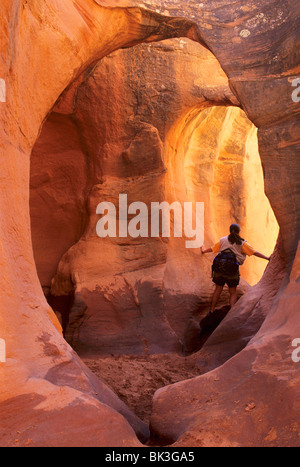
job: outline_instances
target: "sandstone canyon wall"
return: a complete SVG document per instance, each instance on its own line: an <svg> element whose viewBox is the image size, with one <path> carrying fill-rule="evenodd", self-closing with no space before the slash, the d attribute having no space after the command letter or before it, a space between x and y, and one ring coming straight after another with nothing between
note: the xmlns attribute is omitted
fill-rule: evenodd
<svg viewBox="0 0 300 467"><path fill-rule="evenodd" d="M199 250L187 250L184 241L172 239L133 238L99 239L96 234L97 217L96 209L99 202L108 201L118 206L119 193L127 193L129 203L139 201L145 203L150 211L152 202L205 202L205 240L211 244L227 232L232 221L239 222L248 241L253 241L257 249L272 254L278 234L275 217L265 196L255 128L239 108L231 106L236 102L228 86L228 81L218 62L208 50L189 40L174 39L157 44L141 45L125 51L118 51L104 59L83 79L63 95L46 123L32 154L31 211L34 250L40 279L45 290L49 290L53 276L50 301L54 309L67 316L66 337L75 349L81 352L126 353L162 352L182 349L189 319L199 312L207 313L212 292L208 261L204 261ZM242 271L243 278L258 281L265 267L264 261L251 259L247 262ZM89 216L84 233L76 245L74 239L80 236L84 220ZM58 258L69 244L70 248L58 266Z"/></svg>
<svg viewBox="0 0 300 467"><path fill-rule="evenodd" d="M259 284L245 294L198 355L200 360L206 359L208 372L197 378L160 390L155 397L151 427L155 434L182 445L299 445L299 369L291 357L291 342L300 335L297 305L299 290L298 244L300 219L299 210L299 103L292 101L292 82L299 74L299 7L293 2L266 1L234 2L185 2L184 7L173 1L155 2L115 1L69 0L62 3L54 0L24 2L3 0L1 4L1 37L0 76L6 81L7 101L0 104L1 190L1 296L0 329L7 346L7 361L1 364L1 445L94 446L141 446L136 434L144 441L147 436L147 428L118 399L112 392L91 375L61 335L61 327L45 299L36 270L31 239L29 201L30 156L43 123L64 90L99 60L120 48L175 37L186 37L207 47L218 60L228 79L222 99L209 96L209 101L224 105L240 106L258 129L259 152L263 166L266 192L280 227L280 237L272 260ZM147 179L147 162L143 172L135 159L146 135L155 150L151 165L155 170L146 182L145 200L150 190L171 197L169 175L160 180L161 168L171 162L161 160L161 143L167 135L160 127L159 116L136 127L136 121L124 138L126 152L117 164L114 159L120 150L106 147L109 157L99 158L89 150L94 166L86 167L86 152L75 143L78 136L73 119L55 109L46 125L61 121L70 137L67 152L61 144L53 154L57 157L63 152L65 168L75 156L81 171L70 183L70 213L79 213L70 233L53 253L56 261L70 243L77 242L62 259L52 287L65 291L76 283L76 304L80 315L85 283L89 284L88 294L83 299L92 301L93 279L100 269L88 271L80 263L82 258L95 254L95 245L91 238L92 215L98 195L115 197L126 181L130 193L142 193L144 187L135 178ZM112 261L100 270L107 279L108 292L112 275L115 289L127 286L133 298L126 308L131 319L137 319L136 308L141 299L132 285L140 280L136 265L149 256L130 245L128 249L105 244L105 255ZM157 257L174 264L172 253L177 247L156 242L154 263L143 277L146 296L150 285L155 297L147 297L146 303L154 302L161 293L162 273ZM85 107L74 117L85 145ZM170 305L165 328L168 345L172 348L174 334L168 330L174 308ZM220 345L226 340L229 324L238 322L237 333L231 332L225 356ZM107 139L98 132L93 134L95 147ZM126 270L126 280L119 275L124 272L124 262L135 265L133 271ZM116 111L115 128L122 127L122 115ZM87 218L83 194L90 194ZM164 284L180 284L172 274ZM59 202L60 186L51 194ZM92 121L100 131L102 122L96 118ZM119 144L110 133L107 142ZM151 323L143 327L152 336ZM85 190L79 194L75 192L82 183ZM199 104L203 106L207 97L201 95ZM107 293L107 303L117 303ZM94 189L88 192L85 177ZM204 273L210 268L207 262L202 265ZM81 91L88 92L88 86L83 82ZM185 262L182 260L182 273L186 274ZM47 270L46 282L54 271ZM96 175L95 180L88 180L91 173ZM34 186L38 187L41 181L38 177ZM143 300L143 283L139 283ZM168 172L176 177L176 169Z"/></svg>

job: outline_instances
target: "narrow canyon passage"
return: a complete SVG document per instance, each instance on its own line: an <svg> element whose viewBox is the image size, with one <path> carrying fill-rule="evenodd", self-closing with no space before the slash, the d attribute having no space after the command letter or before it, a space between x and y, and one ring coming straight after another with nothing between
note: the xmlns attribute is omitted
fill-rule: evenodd
<svg viewBox="0 0 300 467"><path fill-rule="evenodd" d="M90 369L118 395L138 417L149 424L154 392L162 387L206 373L198 352L213 330L201 337L200 323L209 309L213 288L209 270L212 258L202 259L199 250L187 250L182 239L125 238L101 239L96 237L96 205L101 201L118 201L118 193L126 193L131 202L192 202L203 202L205 206L205 241L212 244L227 233L231 222L239 222L249 243L269 255L273 252L278 235L278 225L265 193L262 167L258 151L257 130L240 109L223 100L226 93L230 96L227 80L215 58L201 46L186 39L175 39L152 45L140 45L127 51L118 51L102 60L68 89L54 107L45 123L31 155L31 219L33 246L38 273L44 293L63 326L65 337ZM251 257L242 269L241 296L261 279L266 263ZM228 292L225 288L218 308L228 306ZM184 66L190 70L182 83L177 78Z"/></svg>
<svg viewBox="0 0 300 467"><path fill-rule="evenodd" d="M215 0L196 2L116 0L17 1L3 0L0 5L0 35L3 46L0 56L0 81L5 84L5 99L0 98L1 202L0 244L1 248L0 338L5 344L5 358L0 363L0 446L111 447L143 447L149 438L149 428L153 437L174 446L299 446L299 369L293 346L299 337L299 185L300 109L293 85L299 76L299 8L295 2L274 0L224 1ZM212 257L201 257L198 251L186 248L186 237L98 237L99 203L105 201L120 209L120 193L126 194L129 206L138 201L148 208L152 202L205 202L206 208L204 244L210 247L233 219L241 224L245 238L269 255L278 240L268 267L247 260L239 290L239 300L211 336L199 341L199 323L208 310L213 290L210 274ZM135 386L128 378L114 380L117 372L137 374ZM139 401L136 396L146 378L148 382ZM219 305L228 304L226 292Z"/></svg>

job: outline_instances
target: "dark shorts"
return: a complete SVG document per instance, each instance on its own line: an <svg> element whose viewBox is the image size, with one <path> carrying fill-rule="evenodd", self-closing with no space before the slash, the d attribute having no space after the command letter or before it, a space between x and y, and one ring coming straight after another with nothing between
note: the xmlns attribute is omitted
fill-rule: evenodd
<svg viewBox="0 0 300 467"><path fill-rule="evenodd" d="M214 272L213 275L213 281L216 285L223 286L226 284L227 284L229 288L237 287L239 285L240 279L240 275L232 276L234 277L225 276L217 272Z"/></svg>

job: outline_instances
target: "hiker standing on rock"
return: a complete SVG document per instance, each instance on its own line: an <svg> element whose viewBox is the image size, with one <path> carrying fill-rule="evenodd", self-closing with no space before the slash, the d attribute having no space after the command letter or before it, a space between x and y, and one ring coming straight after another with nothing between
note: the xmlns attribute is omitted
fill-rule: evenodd
<svg viewBox="0 0 300 467"><path fill-rule="evenodd" d="M230 299L230 308L237 302L237 287L240 281L240 277L239 266L245 262L246 256L255 256L269 261L270 258L260 253L253 248L239 235L241 229L238 224L232 224L230 227L230 235L222 238L211 248L205 249L202 245L201 250L202 254L211 253L219 253L215 258L212 267L212 277L216 287L214 292L210 314L214 313L218 301L226 283L229 287Z"/></svg>

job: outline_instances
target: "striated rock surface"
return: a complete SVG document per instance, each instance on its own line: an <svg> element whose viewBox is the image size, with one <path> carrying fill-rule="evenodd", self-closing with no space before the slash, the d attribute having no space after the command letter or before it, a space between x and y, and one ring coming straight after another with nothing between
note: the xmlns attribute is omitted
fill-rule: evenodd
<svg viewBox="0 0 300 467"><path fill-rule="evenodd" d="M134 430L145 441L148 429L112 394L102 385L95 391L92 375L88 376L83 367L74 362L75 356L63 340L60 326L45 300L36 272L31 243L29 204L29 176L30 154L44 119L68 84L92 63L117 48L146 39L159 24L145 21L144 26L139 27L142 17L135 10L132 15L126 10L106 10L90 1L66 2L60 5L56 1L23 3L3 1L1 5L1 44L0 73L6 83L6 102L0 107L0 141L2 158L1 235L2 244L1 267L1 313L0 320L1 338L5 339L7 352L6 363L1 363L1 414L1 445L6 446L14 445L115 446L140 446ZM178 35L190 28L190 22L179 21ZM64 380L65 363L74 367L69 377ZM161 34L162 38L175 34L173 26ZM76 229L70 234L77 235ZM71 238L63 238L65 243Z"/></svg>
<svg viewBox="0 0 300 467"><path fill-rule="evenodd" d="M155 393L151 425L156 436L163 436L170 442L176 441L174 446L197 446L206 447L219 446L239 447L243 446L268 447L299 446L300 427L299 422L299 370L292 358L293 350L291 336L299 335L299 326L297 318L297 301L299 297L297 282L299 278L299 270L296 264L291 274L287 288L274 302L271 310L258 331L249 342L244 332L243 339L249 343L245 348L222 365L220 361L218 366L199 377L164 388ZM232 309L228 316L227 326L237 324L234 331L238 334L234 340L241 339L239 323L246 316L242 307L241 314L237 313L238 309ZM217 335L212 337L213 341L208 347L218 341L218 351L221 347L220 343L226 334L225 323L222 330L217 330ZM225 341L225 355L229 347ZM256 317L251 316L253 326ZM266 286L264 292L269 293Z"/></svg>
<svg viewBox="0 0 300 467"><path fill-rule="evenodd" d="M142 2L143 9L136 2L79 0L59 2L55 0L25 2L2 0L0 7L0 32L1 36L0 77L6 81L6 102L0 102L1 200L0 337L6 340L7 363L0 363L1 445L66 446L141 446L133 429L121 414L115 396L109 400L95 392L92 382L70 348L63 340L60 327L53 312L46 303L36 270L31 241L29 202L30 156L42 124L63 91L89 67L105 56L122 47L127 48L138 43L185 36L205 44L219 61L229 80L230 89L250 120L258 127L259 152L263 163L266 192L280 226L282 256L291 275L285 279L266 314L264 322L245 348L221 366L204 376L163 390L156 396L152 424L154 431L171 439L178 439L178 444L279 445L297 446L299 442L299 368L291 359L291 342L300 332L296 315L299 293L298 260L292 268L298 244L300 223L299 206L299 104L291 99L293 80L299 76L299 26L298 5L290 0L284 3L274 0L252 0L247 3L224 1L185 2L184 7L176 1ZM66 380L64 367L65 363L72 368ZM126 156L130 162L135 152L132 148ZM79 224L71 235L81 235ZM59 239L65 247L71 238ZM141 433L144 427L135 425L135 429ZM238 306L231 313L238 313Z"/></svg>
<svg viewBox="0 0 300 467"><path fill-rule="evenodd" d="M189 318L196 314L205 313L209 307L212 291L208 260L201 258L199 250L186 250L185 240L145 238L97 238L96 227L100 217L96 213L98 202L109 201L119 208L119 193L127 193L128 205L137 201L145 203L150 211L152 202L201 202L205 202L205 223L206 241L212 243L228 232L228 226L234 221L241 222L245 236L248 231L257 249L272 253L278 233L275 219L263 190L263 176L258 153L256 131L243 112L235 107L223 107L234 102L225 76L212 54L202 47L190 41L181 39L165 41L156 45L140 45L133 50L119 51L102 60L77 89L72 115L88 160L88 222L83 236L62 258L51 286L51 303L56 311L66 314L67 296L71 296L66 327L66 338L79 353L134 353L180 351L186 344L186 329ZM41 216L47 207L40 199L49 187L44 184L39 191L32 186L32 207L37 211L32 223L37 239L37 257L42 245L47 246L39 232ZM254 282L262 275L266 263L250 259L242 272L244 278ZM44 146L45 136L42 134L34 150L35 172L38 166L41 179L46 156L38 148ZM58 181L53 180L53 211L57 212L55 190L60 178L61 164L57 155ZM56 248L56 238L51 231L48 240ZM260 229L254 228L260 214L262 220ZM189 70L184 80L179 79L184 69ZM68 102L72 88L60 103ZM224 104L217 107L205 108L213 104ZM49 260L54 262L56 257L48 255ZM77 184L77 188L84 190L84 185ZM45 274L41 265L41 277ZM81 168L74 166L75 173ZM79 209L78 218L82 217Z"/></svg>

